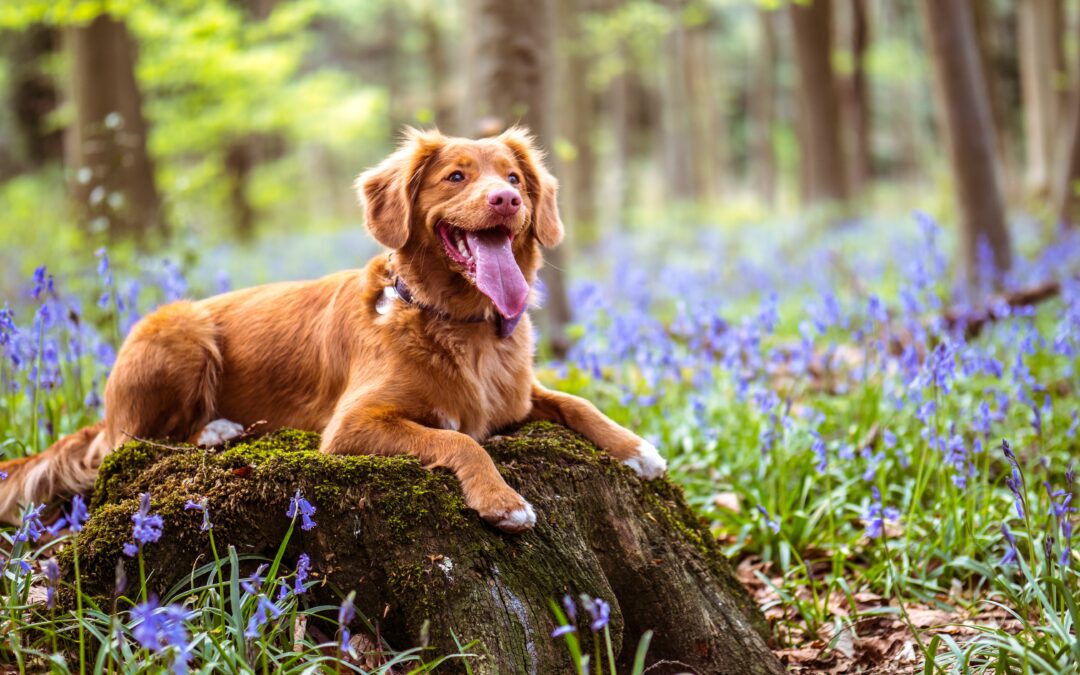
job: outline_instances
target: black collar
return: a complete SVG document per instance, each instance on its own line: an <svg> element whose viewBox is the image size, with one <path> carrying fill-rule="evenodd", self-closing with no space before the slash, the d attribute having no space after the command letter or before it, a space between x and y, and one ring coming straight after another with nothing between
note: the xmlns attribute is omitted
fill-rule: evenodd
<svg viewBox="0 0 1080 675"><path fill-rule="evenodd" d="M412 305L442 320L466 323L480 323L488 321L483 314L464 318L456 318L437 308L417 301L401 277L395 275L393 288L399 298L407 304ZM493 321L498 337L502 339L508 338L513 332L524 313L513 319L506 319L496 312Z"/></svg>

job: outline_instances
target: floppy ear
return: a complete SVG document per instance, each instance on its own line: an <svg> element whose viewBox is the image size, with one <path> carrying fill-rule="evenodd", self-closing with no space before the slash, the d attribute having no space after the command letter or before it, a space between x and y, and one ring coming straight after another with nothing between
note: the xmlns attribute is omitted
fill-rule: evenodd
<svg viewBox="0 0 1080 675"><path fill-rule="evenodd" d="M520 127L512 127L498 137L515 155L524 173L525 186L533 206L532 223L534 233L541 245L547 248L555 247L564 239L564 229L557 206L558 181L544 168L542 162L543 154L536 146L534 140L527 130Z"/></svg>
<svg viewBox="0 0 1080 675"><path fill-rule="evenodd" d="M360 175L354 184L365 209L365 223L372 236L381 244L391 249L401 249L409 239L414 200L423 178L424 171L446 140L438 131L425 132L409 128L406 132L406 138L396 151L377 166Z"/></svg>

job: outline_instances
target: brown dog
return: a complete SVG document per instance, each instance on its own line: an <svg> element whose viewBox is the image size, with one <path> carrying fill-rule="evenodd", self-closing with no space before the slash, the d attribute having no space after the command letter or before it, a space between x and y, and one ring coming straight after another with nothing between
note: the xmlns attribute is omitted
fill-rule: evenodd
<svg viewBox="0 0 1080 675"><path fill-rule="evenodd" d="M0 465L11 476L0 484L0 517L14 521L19 505L90 489L103 456L133 437L173 438L212 446L236 436L247 426L264 419L269 429L291 427L321 432L323 452L346 454L405 454L418 457L425 466L451 468L462 483L466 503L490 523L514 533L535 525L533 508L504 481L480 443L495 430L527 420L553 420L577 430L646 479L662 475L666 463L650 444L611 421L586 400L543 388L532 375L533 341L526 306L542 260L539 245L552 248L564 237L556 202L556 182L543 168L528 132L513 128L498 137L473 141L413 130L395 153L357 180L372 237L392 251L374 258L364 269L337 273L315 281L279 283L228 293L197 302L182 301L162 307L139 322L126 339L105 390L106 420L58 441L43 454Z"/></svg>

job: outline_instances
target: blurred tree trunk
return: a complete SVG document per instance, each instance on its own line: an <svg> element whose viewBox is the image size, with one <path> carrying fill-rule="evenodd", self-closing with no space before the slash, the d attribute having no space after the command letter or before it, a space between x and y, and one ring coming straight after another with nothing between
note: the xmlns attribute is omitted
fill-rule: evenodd
<svg viewBox="0 0 1080 675"><path fill-rule="evenodd" d="M424 47L425 59L429 72L429 88L435 125L445 132L452 133L456 130L451 93L448 87L449 81L447 61L443 36L444 29L440 22L441 13L433 6L427 6L423 12L421 20L421 26L424 36Z"/></svg>
<svg viewBox="0 0 1080 675"><path fill-rule="evenodd" d="M660 73L661 107L664 173L669 197L698 201L711 195L715 183L713 167L717 156L717 134L713 126L717 114L709 79L710 65L707 50L709 23L706 7L684 0L667 0L667 5L674 19L674 25L665 38L662 57L664 65Z"/></svg>
<svg viewBox="0 0 1080 675"><path fill-rule="evenodd" d="M990 103L995 135L995 143L1002 168L1003 189L1014 197L1018 196L1020 186L1016 144L1010 131L1012 118L1008 111L1012 105L1005 91L1010 80L1009 73L1000 73L999 65L1004 61L1011 64L1016 58L1013 49L1003 49L996 38L1001 32L1001 20L992 3L981 0L971 0L976 37L982 69L985 76L987 92Z"/></svg>
<svg viewBox="0 0 1080 675"><path fill-rule="evenodd" d="M1074 77L1073 93L1069 115L1062 125L1062 136L1065 146L1059 160L1053 187L1054 191L1053 200L1055 214L1060 223L1066 226L1075 227L1080 223L1080 165L1080 59L1078 59L1076 73ZM1080 17L1078 17L1077 34L1080 34Z"/></svg>
<svg viewBox="0 0 1080 675"><path fill-rule="evenodd" d="M996 282L1010 266L1012 257L1010 236L1007 228L989 100L975 35L971 6L967 0L922 0L927 39L935 72L940 116L948 141L959 206L963 256L968 283L976 287L980 281L979 250L982 241L990 246Z"/></svg>
<svg viewBox="0 0 1080 675"><path fill-rule="evenodd" d="M843 148L840 131L840 109L837 102L837 90L831 61L832 27L832 0L811 0L807 5L791 4L790 9L793 28L800 104L799 108L802 175L804 179L803 197L805 202L844 202L848 195Z"/></svg>
<svg viewBox="0 0 1080 675"><path fill-rule="evenodd" d="M65 35L71 59L71 90L75 117L64 144L67 162L72 174L71 191L80 208L83 222L92 228L107 229L111 236L142 236L154 229L165 229L162 208L154 180L154 167L147 149L147 125L142 114L140 93L135 76L136 47L123 22L103 13L87 25L67 28Z"/></svg>
<svg viewBox="0 0 1080 675"><path fill-rule="evenodd" d="M596 237L596 211L595 154L592 140L595 97L587 82L592 62L586 53L582 22L582 13L596 11L593 0L557 0L558 42L558 108L562 113L557 118L557 136L566 141L569 147L556 157L559 170L563 217L572 228L576 242L593 241Z"/></svg>
<svg viewBox="0 0 1080 675"><path fill-rule="evenodd" d="M13 123L12 134L0 139L0 181L27 170L39 168L50 161L63 159L62 132L48 128L47 117L59 105L59 93L55 82L43 69L43 60L59 47L59 32L54 28L36 25L18 32L12 31L0 34L0 54L6 60L8 72L7 103Z"/></svg>
<svg viewBox="0 0 1080 675"><path fill-rule="evenodd" d="M849 184L853 193L861 193L868 185L872 176L871 123L872 119L870 97L864 62L870 39L870 31L868 18L869 6L868 0L850 0L850 15L852 70L845 84L845 120L850 126L850 136L851 140L850 155L851 160Z"/></svg>
<svg viewBox="0 0 1080 675"><path fill-rule="evenodd" d="M759 30L758 52L753 71L753 82L751 86L751 115L754 132L753 147L755 182L761 198L770 206L776 203L777 181L776 157L773 135L776 113L776 71L779 58L775 24L775 12L759 7L757 11Z"/></svg>
<svg viewBox="0 0 1080 675"><path fill-rule="evenodd" d="M535 134L543 147L550 149L553 144L553 125L548 107L555 94L551 80L553 59L550 39L551 9L550 0L470 0L468 6L470 52L466 95L463 102L462 125L470 135L493 135L513 124L524 124ZM540 274L545 290L546 299L539 318L556 356L564 356L568 347L567 327L571 318L563 270L565 266L562 247L545 251L545 263Z"/></svg>
<svg viewBox="0 0 1080 675"><path fill-rule="evenodd" d="M1027 187L1036 195L1046 194L1050 180L1052 160L1057 142L1056 130L1058 106L1058 98L1054 85L1056 76L1061 66L1060 44L1060 26L1055 23L1061 8L1054 8L1058 0L1019 0L1019 38L1022 92L1027 158Z"/></svg>

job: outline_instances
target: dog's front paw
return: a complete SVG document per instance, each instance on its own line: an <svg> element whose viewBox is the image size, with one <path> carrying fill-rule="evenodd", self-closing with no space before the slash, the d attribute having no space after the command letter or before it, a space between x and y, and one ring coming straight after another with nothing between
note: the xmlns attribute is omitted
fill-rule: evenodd
<svg viewBox="0 0 1080 675"><path fill-rule="evenodd" d="M532 528L536 522L536 516L532 505L514 491L508 489L506 493L485 500L486 503L473 506L479 513L484 520L504 531L511 533L518 533Z"/></svg>
<svg viewBox="0 0 1080 675"><path fill-rule="evenodd" d="M636 449L638 454L622 462L631 468L640 478L648 480L661 477L666 472L667 464L656 448L649 442L642 440Z"/></svg>

